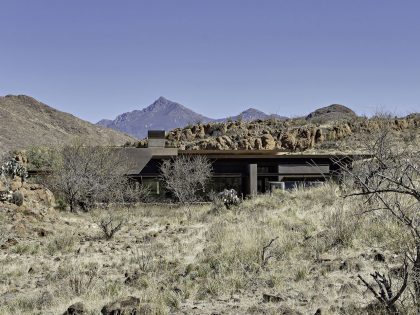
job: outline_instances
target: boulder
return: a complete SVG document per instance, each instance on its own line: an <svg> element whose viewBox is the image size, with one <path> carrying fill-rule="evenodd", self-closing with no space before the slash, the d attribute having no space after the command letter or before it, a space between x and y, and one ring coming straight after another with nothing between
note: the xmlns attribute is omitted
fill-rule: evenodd
<svg viewBox="0 0 420 315"><path fill-rule="evenodd" d="M6 184L7 183L4 183L1 179L0 181L0 192L7 191L9 190Z"/></svg>
<svg viewBox="0 0 420 315"><path fill-rule="evenodd" d="M13 191L15 191L22 187L23 183L21 178L17 176L16 177L12 179L10 185L10 189Z"/></svg>
<svg viewBox="0 0 420 315"><path fill-rule="evenodd" d="M184 130L183 135L183 139L185 139L187 141L192 141L195 137L195 136L192 131L191 129L187 128L185 129Z"/></svg>
<svg viewBox="0 0 420 315"><path fill-rule="evenodd" d="M140 314L140 299L135 297L131 297L119 299L104 306L101 310L101 314L104 315L135 315Z"/></svg>
<svg viewBox="0 0 420 315"><path fill-rule="evenodd" d="M258 139L255 139L254 144L254 148L258 150L262 149L262 142L260 138L256 138Z"/></svg>
<svg viewBox="0 0 420 315"><path fill-rule="evenodd" d="M35 184L24 183L22 187L18 190L24 195L25 199L25 202L28 202L29 204L34 203L42 205L48 207L53 207L55 204L55 199L53 194L50 190L46 188L41 185Z"/></svg>
<svg viewBox="0 0 420 315"><path fill-rule="evenodd" d="M80 315L87 314L87 311L83 303L79 302L74 304L73 304L70 306L68 308L63 314L64 315Z"/></svg>
<svg viewBox="0 0 420 315"><path fill-rule="evenodd" d="M252 146L248 139L242 139L240 140L239 140L238 144L238 148L242 150L251 150L252 148Z"/></svg>
<svg viewBox="0 0 420 315"><path fill-rule="evenodd" d="M262 143L262 147L267 150L274 150L276 147L276 142L272 135L268 133L265 133L261 138Z"/></svg>

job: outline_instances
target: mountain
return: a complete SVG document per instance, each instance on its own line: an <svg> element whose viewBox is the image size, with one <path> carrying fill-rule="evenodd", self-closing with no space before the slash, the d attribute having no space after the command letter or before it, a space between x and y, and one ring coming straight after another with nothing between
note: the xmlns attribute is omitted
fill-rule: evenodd
<svg viewBox="0 0 420 315"><path fill-rule="evenodd" d="M221 122L229 120L236 120L241 119L247 121L259 119L267 119L273 117L279 119L285 119L286 117L275 115L268 115L261 111L251 108L233 117L217 119L210 118L197 113L178 103L169 100L163 97L159 97L153 104L141 110L136 110L119 115L115 120L104 119L98 122L97 125L124 132L140 139L146 137L148 129L163 129L167 131L177 128L185 127L185 126L199 122L203 123L212 122Z"/></svg>
<svg viewBox="0 0 420 315"><path fill-rule="evenodd" d="M199 114L178 103L169 100L163 97L159 97L153 104L141 110L136 110L124 113L116 117L116 120L110 120L104 119L98 122L97 124L105 127L124 132L138 138L143 138L146 136L149 129L161 129L168 130L179 127L198 122L207 122L212 121L212 119Z"/></svg>
<svg viewBox="0 0 420 315"><path fill-rule="evenodd" d="M355 112L349 108L343 105L337 104L333 104L328 106L320 108L310 113L305 119L314 122L324 122L334 120L340 120L347 119L356 118L357 116Z"/></svg>
<svg viewBox="0 0 420 315"><path fill-rule="evenodd" d="M272 118L282 120L288 119L288 117L282 116L275 114L267 114L259 110L252 108L250 108L240 113L239 115L227 118L217 119L218 122L226 121L229 119L235 121L239 120L250 121L259 120L264 120Z"/></svg>
<svg viewBox="0 0 420 315"><path fill-rule="evenodd" d="M123 144L128 141L134 141L132 137L119 132L95 125L80 119L70 114L59 111L28 96L22 95L7 95L0 98L0 152L3 152L14 149L20 149L40 145L58 145L68 142L77 137L81 138L85 141L95 144L104 145L113 144L118 145Z"/></svg>

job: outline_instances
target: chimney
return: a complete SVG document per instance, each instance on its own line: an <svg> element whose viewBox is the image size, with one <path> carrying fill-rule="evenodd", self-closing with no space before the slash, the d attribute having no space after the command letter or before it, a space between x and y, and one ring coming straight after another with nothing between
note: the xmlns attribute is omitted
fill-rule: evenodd
<svg viewBox="0 0 420 315"><path fill-rule="evenodd" d="M165 130L149 130L148 133L148 147L151 148L164 148L165 146Z"/></svg>

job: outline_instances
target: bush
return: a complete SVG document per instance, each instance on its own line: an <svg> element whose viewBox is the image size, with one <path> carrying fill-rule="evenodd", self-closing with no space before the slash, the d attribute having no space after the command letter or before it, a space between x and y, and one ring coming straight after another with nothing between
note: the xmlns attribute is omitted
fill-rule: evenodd
<svg viewBox="0 0 420 315"><path fill-rule="evenodd" d="M99 211L92 216L94 216L94 220L101 230L105 239L108 240L112 239L117 232L120 231L127 221L126 215L123 213L119 213L114 210L105 210Z"/></svg>
<svg viewBox="0 0 420 315"><path fill-rule="evenodd" d="M13 203L18 206L19 206L23 205L24 197L22 193L18 191L15 191L12 196L12 203Z"/></svg>
<svg viewBox="0 0 420 315"><path fill-rule="evenodd" d="M230 209L231 206L235 206L240 204L240 198L239 198L237 193L236 190L232 189L228 190L229 189L225 189L224 191L219 193L218 196L223 203L226 208L229 209Z"/></svg>
<svg viewBox="0 0 420 315"><path fill-rule="evenodd" d="M37 146L29 149L26 154L27 156L30 167L30 169L44 170L48 170L53 169L58 162L59 158L59 152L54 149L46 147Z"/></svg>

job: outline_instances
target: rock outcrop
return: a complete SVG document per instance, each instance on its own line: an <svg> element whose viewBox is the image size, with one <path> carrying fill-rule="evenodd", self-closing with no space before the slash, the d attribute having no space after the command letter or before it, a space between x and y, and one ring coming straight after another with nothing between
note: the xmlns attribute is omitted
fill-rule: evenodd
<svg viewBox="0 0 420 315"><path fill-rule="evenodd" d="M317 124L300 119L283 121L277 120L258 120L251 122L238 121L230 122L200 124L189 127L175 129L167 133L167 142L169 146L179 147L191 150L280 150L288 152L304 151L328 146L353 137L359 137L384 129L399 133L404 132L419 133L420 119L417 115L411 118L389 119L380 119L354 118L352 112L348 113L353 118L326 124ZM327 108L324 113L330 114ZM317 113L312 117L317 117ZM142 142L141 146L146 144Z"/></svg>

